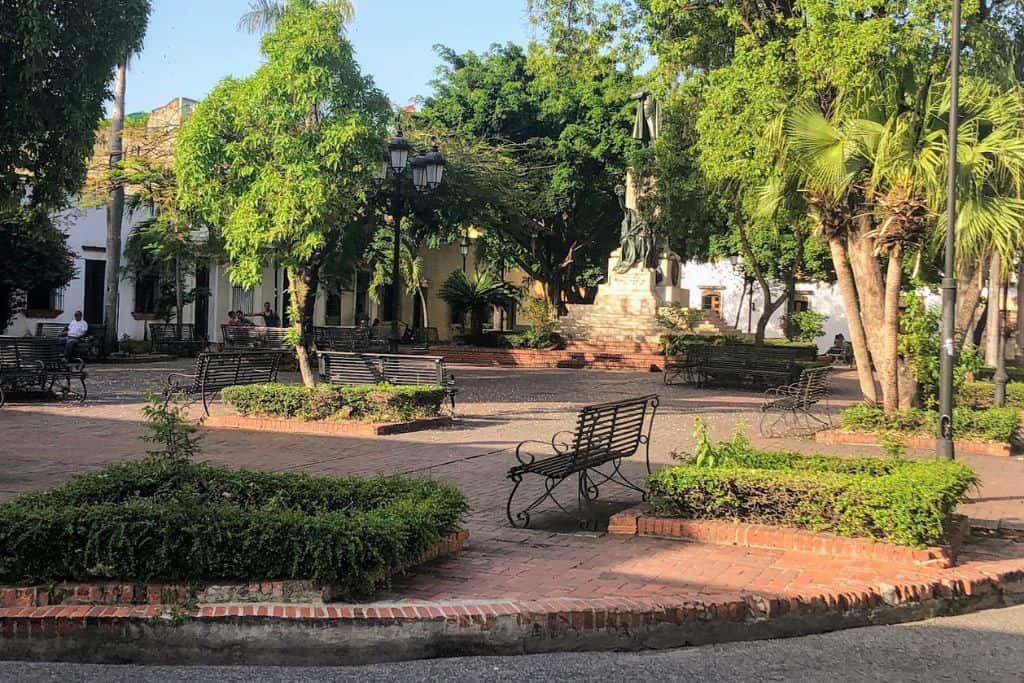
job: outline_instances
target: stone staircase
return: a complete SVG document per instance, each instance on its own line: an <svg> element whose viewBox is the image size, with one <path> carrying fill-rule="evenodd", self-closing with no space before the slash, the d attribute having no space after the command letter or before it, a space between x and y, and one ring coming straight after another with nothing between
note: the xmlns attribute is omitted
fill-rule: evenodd
<svg viewBox="0 0 1024 683"><path fill-rule="evenodd" d="M627 350L639 352L660 348L660 337L664 330L658 323L652 311L616 311L592 305L580 304L567 304L568 314L559 320L560 333L572 343L577 345L587 343L608 350L619 350L626 351L629 344L637 346ZM719 316L709 311L702 311L701 319L691 333L704 335L741 334ZM622 348L614 348L618 344L628 345Z"/></svg>

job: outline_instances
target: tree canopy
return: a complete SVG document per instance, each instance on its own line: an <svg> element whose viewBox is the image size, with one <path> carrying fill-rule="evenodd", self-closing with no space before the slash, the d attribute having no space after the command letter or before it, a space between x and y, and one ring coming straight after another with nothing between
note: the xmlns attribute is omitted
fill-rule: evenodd
<svg viewBox="0 0 1024 683"><path fill-rule="evenodd" d="M275 260L288 271L304 380L313 382L303 350L309 339L313 303L323 266L345 242L346 234L365 210L372 169L379 160L389 111L385 98L356 64L350 43L342 36L342 17L328 4L289 3L260 45L267 62L246 79L225 78L198 107L181 130L175 161L183 210L191 211L222 234L233 282L250 286L260 282L264 265Z"/></svg>

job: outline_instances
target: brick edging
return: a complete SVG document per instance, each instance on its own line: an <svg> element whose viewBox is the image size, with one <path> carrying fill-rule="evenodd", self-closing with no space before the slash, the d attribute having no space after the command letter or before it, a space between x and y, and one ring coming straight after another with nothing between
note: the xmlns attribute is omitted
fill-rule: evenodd
<svg viewBox="0 0 1024 683"><path fill-rule="evenodd" d="M457 364L482 367L505 366L537 368L598 369L630 371L660 372L666 363L664 354L644 351L604 351L592 348L554 350L506 349L460 346L444 346L430 349L432 353L443 356L447 364Z"/></svg>
<svg viewBox="0 0 1024 683"><path fill-rule="evenodd" d="M214 604L224 602L316 603L333 600L338 591L335 586L304 580L265 580L242 584L211 582L204 584L150 583L116 581L89 583L65 583L26 586L0 585L0 608L49 608L66 607L123 608L154 607L163 610L170 607L192 603ZM470 533L463 528L446 536L422 553L418 559L403 567L395 567L392 573L397 574L416 566L465 549L469 545Z"/></svg>
<svg viewBox="0 0 1024 683"><path fill-rule="evenodd" d="M874 432L849 431L837 429L819 431L814 434L816 443L831 445L840 444L865 445L878 445L878 434ZM964 440L956 440L954 444L955 448L967 452L1008 458L1011 454L1011 444L999 442L983 442ZM904 437L904 442L907 446L934 449L936 444L935 437L928 437L908 435Z"/></svg>
<svg viewBox="0 0 1024 683"><path fill-rule="evenodd" d="M249 417L237 415L212 415L205 417L202 421L203 426L213 428L244 429L248 430L321 435L352 435L369 436L390 435L446 427L453 425L453 419L447 415L404 422L394 422L374 423L353 421L349 422L314 421L265 417Z"/></svg>
<svg viewBox="0 0 1024 683"><path fill-rule="evenodd" d="M609 533L674 538L700 543L793 551L825 556L854 559L881 560L894 564L941 569L953 566L962 540L969 530L966 516L957 516L952 545L940 545L919 549L862 538L852 538L795 528L726 521L661 517L650 515L648 505L639 505L613 515L609 523Z"/></svg>
<svg viewBox="0 0 1024 683"><path fill-rule="evenodd" d="M467 654L509 654L558 651L647 649L818 633L847 627L904 622L1024 602L1024 561L1010 560L989 571L979 570L924 583L882 584L854 591L776 595L746 594L722 601L669 601L641 598L498 600L383 602L360 605L313 605L253 604L203 605L190 609L151 605L0 608L0 658L161 663L188 658L189 663L308 664L345 664Z"/></svg>

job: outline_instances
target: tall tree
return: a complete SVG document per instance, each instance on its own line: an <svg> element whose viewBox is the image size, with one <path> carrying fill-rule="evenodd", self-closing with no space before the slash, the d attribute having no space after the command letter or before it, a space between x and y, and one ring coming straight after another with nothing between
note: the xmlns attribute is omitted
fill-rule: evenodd
<svg viewBox="0 0 1024 683"><path fill-rule="evenodd" d="M249 4L249 10L240 17L237 28L252 34L263 34L273 30L277 22L290 4L309 6L320 4L336 12L341 21L343 26L351 22L354 17L354 7L351 0L251 0Z"/></svg>
<svg viewBox="0 0 1024 683"><path fill-rule="evenodd" d="M0 250L0 287L0 327L5 325L23 302L17 291L35 286L63 286L73 276L63 234L47 217L66 207L85 180L87 160L93 150L95 132L116 64L141 44L149 17L150 0L85 0L55 3L5 1L0 3L3 19L0 23L0 223L8 249ZM36 251L36 246L23 240L32 240L52 248L48 260L36 260L32 269L16 260Z"/></svg>
<svg viewBox="0 0 1024 683"><path fill-rule="evenodd" d="M297 353L304 382L311 387L316 382L309 364L313 304L323 268L337 247L345 243L346 231L361 218L373 167L379 160L389 110L384 96L354 62L351 44L341 35L343 24L337 12L319 4L290 3L260 45L267 62L246 79L225 78L199 106L181 130L175 161L183 210L194 212L223 236L232 282L252 286L261 280L263 267L273 256L288 272Z"/></svg>
<svg viewBox="0 0 1024 683"><path fill-rule="evenodd" d="M457 53L441 48L444 65L418 117L422 125L448 131L453 135L482 140L493 146L497 154L507 154L518 171L514 201L505 216L494 217L491 204L486 214L472 220L502 244L501 250L544 286L552 303L578 300L578 288L585 273L602 269L616 242L620 213L613 189L624 178L633 110L629 97L637 85L631 73L610 57L598 55L577 61L546 46L532 45L528 51L512 44L492 47L487 53Z"/></svg>
<svg viewBox="0 0 1024 683"><path fill-rule="evenodd" d="M104 321L92 321L105 323L105 346L112 349L118 338L118 310L122 247L121 232L124 213L125 191L122 182L113 182L106 211L106 247L104 317ZM123 133L125 113L126 75L130 53L126 53L116 70L112 116L109 138L109 163L113 169L123 161Z"/></svg>

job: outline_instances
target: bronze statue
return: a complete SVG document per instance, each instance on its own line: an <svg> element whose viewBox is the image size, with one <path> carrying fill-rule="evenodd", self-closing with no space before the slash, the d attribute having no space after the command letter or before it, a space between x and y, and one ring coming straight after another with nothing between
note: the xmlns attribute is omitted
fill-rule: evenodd
<svg viewBox="0 0 1024 683"><path fill-rule="evenodd" d="M619 204L624 213L620 233L620 250L619 261L614 268L615 273L624 273L638 263L645 267L654 267L654 237L642 215L637 210L627 207L624 200L625 194L625 188L621 185L614 188Z"/></svg>
<svg viewBox="0 0 1024 683"><path fill-rule="evenodd" d="M631 95L630 100L637 100L637 108L632 137L647 146L660 136L661 116L660 104L649 91L640 91Z"/></svg>

